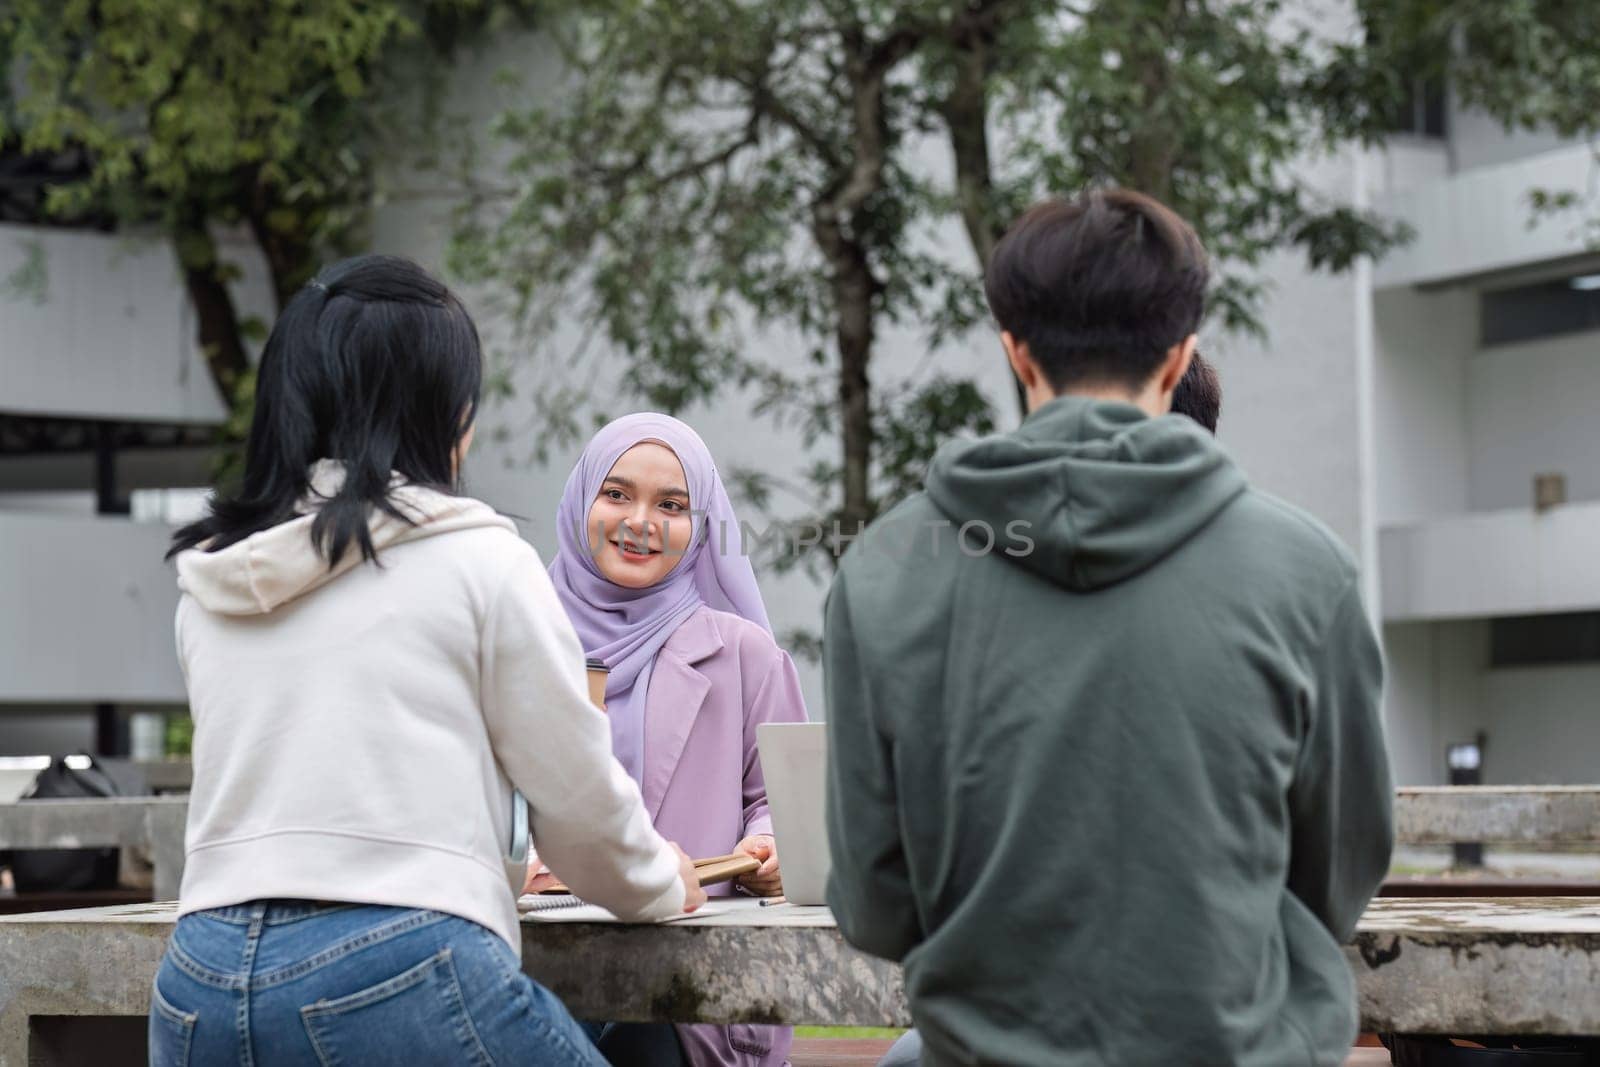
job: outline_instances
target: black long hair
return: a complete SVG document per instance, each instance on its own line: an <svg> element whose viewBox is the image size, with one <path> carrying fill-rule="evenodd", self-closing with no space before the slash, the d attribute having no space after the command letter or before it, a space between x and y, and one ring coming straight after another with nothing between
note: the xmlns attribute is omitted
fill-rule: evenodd
<svg viewBox="0 0 1600 1067"><path fill-rule="evenodd" d="M389 498L393 473L410 483L449 492L456 491L455 449L476 417L483 376L481 349L476 327L460 300L445 286L408 259L367 254L332 264L290 299L275 325L262 353L242 483L236 494L215 494L206 517L176 532L168 556L197 546L214 552L294 517L309 489L310 468L320 458L341 461L347 474L340 490L320 507L310 535L315 546L333 566L354 543L367 561L376 557L368 526L374 508L411 523Z"/></svg>

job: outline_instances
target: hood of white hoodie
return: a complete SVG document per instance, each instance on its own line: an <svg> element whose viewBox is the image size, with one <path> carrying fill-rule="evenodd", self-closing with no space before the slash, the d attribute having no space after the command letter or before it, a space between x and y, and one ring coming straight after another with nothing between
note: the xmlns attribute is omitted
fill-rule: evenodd
<svg viewBox="0 0 1600 1067"><path fill-rule="evenodd" d="M344 478L342 463L322 460L312 468L311 489L298 517L257 533L218 552L190 549L176 556L179 588L211 612L227 615L264 615L332 581L363 563L362 555L353 545L332 568L311 542L311 529L320 503L336 493ZM514 524L482 502L407 484L397 476L389 499L413 521L408 523L383 512L375 512L368 523L373 546L378 551L397 544L464 529L498 526L517 532Z"/></svg>

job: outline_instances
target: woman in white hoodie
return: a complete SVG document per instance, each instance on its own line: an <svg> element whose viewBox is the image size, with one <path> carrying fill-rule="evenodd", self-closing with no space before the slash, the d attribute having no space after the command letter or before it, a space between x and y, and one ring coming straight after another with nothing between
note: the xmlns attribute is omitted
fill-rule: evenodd
<svg viewBox="0 0 1600 1067"><path fill-rule="evenodd" d="M289 302L265 345L241 491L214 498L209 516L177 533L174 548L182 593L175 630L195 724L194 772L179 920L152 990L151 1064L479 1063L604 1064L560 1002L521 973L515 893L525 873L513 859L515 788L526 796L537 855L577 893L627 918L662 918L704 901L686 857L654 832L634 782L611 755L608 724L588 701L582 651L536 552L491 508L454 493L477 407L483 369L476 329L457 297L411 262L370 255L331 266Z"/></svg>

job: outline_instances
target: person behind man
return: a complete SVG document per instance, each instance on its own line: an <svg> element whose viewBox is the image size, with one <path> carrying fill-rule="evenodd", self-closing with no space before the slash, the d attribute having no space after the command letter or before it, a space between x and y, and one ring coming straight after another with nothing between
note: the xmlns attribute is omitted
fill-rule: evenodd
<svg viewBox="0 0 1600 1067"><path fill-rule="evenodd" d="M1220 378L1214 366L1195 350L1188 368L1174 390L1170 407L1171 413L1188 417L1212 434L1216 433L1221 411L1222 391Z"/></svg>
<svg viewBox="0 0 1600 1067"><path fill-rule="evenodd" d="M996 248L985 283L1007 358L1025 390L1031 414L1015 433L945 445L931 466L925 490L881 517L843 560L828 600L824 651L829 739L828 824L834 861L828 896L844 936L864 951L904 963L906 993L930 1064L1336 1064L1357 1030L1351 979L1340 949L1386 870L1392 841L1391 785L1379 714L1382 665L1351 556L1316 520L1249 485L1210 435L1188 420L1163 416L1192 358L1208 279L1206 256L1190 226L1155 200L1129 191L1098 191L1033 207Z"/></svg>

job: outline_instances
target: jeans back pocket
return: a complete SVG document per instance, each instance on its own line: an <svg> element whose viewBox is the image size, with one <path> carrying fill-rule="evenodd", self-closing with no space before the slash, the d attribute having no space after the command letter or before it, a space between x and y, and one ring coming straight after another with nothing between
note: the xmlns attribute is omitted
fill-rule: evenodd
<svg viewBox="0 0 1600 1067"><path fill-rule="evenodd" d="M419 964L375 985L336 999L323 999L300 1009L303 1024L322 1065L469 1063L492 1067L492 1062L468 1015L449 947Z"/></svg>
<svg viewBox="0 0 1600 1067"><path fill-rule="evenodd" d="M186 1067L189 1061L194 1029L198 1018L198 1013L181 1011L169 1003L161 993L158 985L153 982L148 1027L148 1062L151 1067Z"/></svg>

